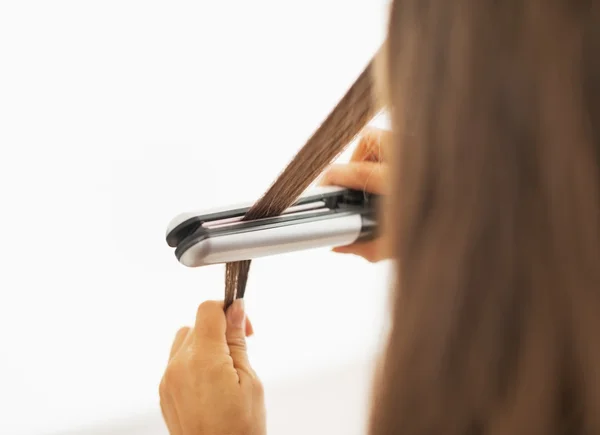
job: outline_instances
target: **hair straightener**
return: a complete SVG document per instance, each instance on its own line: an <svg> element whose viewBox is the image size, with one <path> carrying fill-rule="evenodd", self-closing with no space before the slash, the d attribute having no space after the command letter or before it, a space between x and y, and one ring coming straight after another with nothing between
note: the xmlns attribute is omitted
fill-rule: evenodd
<svg viewBox="0 0 600 435"><path fill-rule="evenodd" d="M247 204L200 212L183 213L175 217L168 226L166 237L167 244L175 250L175 255L179 262L188 267L198 267L213 264L233 262L315 248L342 246L374 238L377 234L378 227L377 212L377 196L361 191L338 187L321 187L306 192L294 203L279 216L246 221L242 219L252 204Z"/></svg>

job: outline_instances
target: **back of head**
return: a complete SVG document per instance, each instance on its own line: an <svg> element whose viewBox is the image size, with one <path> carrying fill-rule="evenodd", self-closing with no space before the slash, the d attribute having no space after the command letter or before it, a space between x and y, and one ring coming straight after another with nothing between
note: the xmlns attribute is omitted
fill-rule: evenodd
<svg viewBox="0 0 600 435"><path fill-rule="evenodd" d="M600 2L571 0L396 0L392 6L387 47L386 83L390 105L395 146L393 188L391 197L392 241L398 269L392 309L392 327L374 398L371 425L372 435L579 434L600 433L600 289Z"/></svg>

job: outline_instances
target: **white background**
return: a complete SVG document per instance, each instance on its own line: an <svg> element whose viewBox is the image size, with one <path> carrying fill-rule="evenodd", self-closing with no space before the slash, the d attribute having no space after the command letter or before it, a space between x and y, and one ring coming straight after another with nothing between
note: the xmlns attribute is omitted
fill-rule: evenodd
<svg viewBox="0 0 600 435"><path fill-rule="evenodd" d="M175 330L193 321L197 305L203 300L223 298L223 266L191 270L179 265L163 238L168 221L179 212L255 199L268 187L361 71L384 38L387 5L383 0L225 1L74 0L66 1L2 0L0 4L0 177L2 238L0 248L0 434L92 433L94 427L107 433L139 433L126 424L137 424L141 433L165 433L159 415L157 388ZM251 359L266 385L270 433L362 433L373 353L380 344L387 291L386 264L370 265L362 260L319 250L254 261L247 292L247 308L257 334L250 342Z"/></svg>

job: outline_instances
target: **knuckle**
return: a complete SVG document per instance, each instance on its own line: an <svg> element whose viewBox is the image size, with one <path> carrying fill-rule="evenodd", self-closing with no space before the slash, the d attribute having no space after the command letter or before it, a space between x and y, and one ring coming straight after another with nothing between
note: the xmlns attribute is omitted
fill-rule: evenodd
<svg viewBox="0 0 600 435"><path fill-rule="evenodd" d="M237 334L233 336L229 336L227 340L228 344L229 347L238 350L245 350L246 348L246 341L244 336L242 335L237 335Z"/></svg>
<svg viewBox="0 0 600 435"><path fill-rule="evenodd" d="M351 162L357 163L372 160L376 157L376 147L372 145L372 141L366 139L361 141L355 153L352 157Z"/></svg>
<svg viewBox="0 0 600 435"><path fill-rule="evenodd" d="M380 129L373 127L368 127L363 136L364 143L367 148L376 151L379 147L380 141L381 143L382 132Z"/></svg>
<svg viewBox="0 0 600 435"><path fill-rule="evenodd" d="M251 386L254 393L258 398L260 398L264 397L264 386L260 379L256 377L252 379L252 383Z"/></svg>
<svg viewBox="0 0 600 435"><path fill-rule="evenodd" d="M364 140L363 147L367 147L371 151L372 157L379 161L384 161L388 159L392 140L390 130L371 126L367 126L363 135Z"/></svg>
<svg viewBox="0 0 600 435"><path fill-rule="evenodd" d="M204 372L206 379L210 379L215 380L222 379L231 375L235 370L232 364L228 361L222 361L218 362L215 362L205 367Z"/></svg>
<svg viewBox="0 0 600 435"><path fill-rule="evenodd" d="M173 388L177 388L181 384L182 380L185 376L185 367L183 363L177 359L173 359L169 364L166 369L164 373L163 378L161 383L165 392Z"/></svg>
<svg viewBox="0 0 600 435"><path fill-rule="evenodd" d="M160 387L163 394L164 395L165 394L173 388L177 383L175 380L176 379L176 375L172 374L174 373L168 369L167 369L163 375L163 377L161 383L161 387Z"/></svg>
<svg viewBox="0 0 600 435"><path fill-rule="evenodd" d="M175 336L175 341L181 340L182 339L186 337L190 330L190 328L186 326L187 327L181 327L177 332Z"/></svg>
<svg viewBox="0 0 600 435"><path fill-rule="evenodd" d="M372 138L369 132L366 132L360 137L358 145L358 149L363 150L367 149L371 146Z"/></svg>
<svg viewBox="0 0 600 435"><path fill-rule="evenodd" d="M215 301L203 301L198 307L197 311L197 315L198 317L202 317L202 316L215 311L215 309L219 309L219 303Z"/></svg>
<svg viewBox="0 0 600 435"><path fill-rule="evenodd" d="M161 399L161 403L165 399L168 393L167 385L166 384L164 374L159 384L158 390L160 399Z"/></svg>

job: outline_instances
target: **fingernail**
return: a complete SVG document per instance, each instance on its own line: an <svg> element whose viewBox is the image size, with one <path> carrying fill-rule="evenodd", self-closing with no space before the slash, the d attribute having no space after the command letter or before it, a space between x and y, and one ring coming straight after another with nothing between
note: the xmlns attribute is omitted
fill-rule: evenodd
<svg viewBox="0 0 600 435"><path fill-rule="evenodd" d="M227 314L227 318L230 325L235 328L244 328L245 318L244 299L236 299L229 308Z"/></svg>

